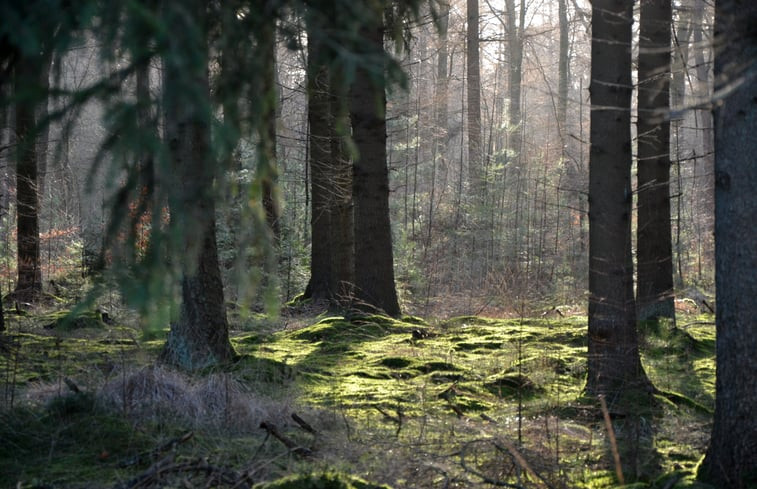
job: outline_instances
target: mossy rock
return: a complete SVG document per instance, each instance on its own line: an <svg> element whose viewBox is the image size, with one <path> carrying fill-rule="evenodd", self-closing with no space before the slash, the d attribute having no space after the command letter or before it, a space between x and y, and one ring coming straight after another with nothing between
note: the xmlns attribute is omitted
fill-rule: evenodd
<svg viewBox="0 0 757 489"><path fill-rule="evenodd" d="M523 396L532 396L543 391L543 388L535 384L531 379L524 375L516 373L506 373L484 384L486 389L497 397L510 397L515 396L519 393Z"/></svg>
<svg viewBox="0 0 757 489"><path fill-rule="evenodd" d="M327 472L319 474L306 474L289 476L275 481L256 484L252 489L392 489L386 485L377 485L353 476L336 472Z"/></svg>

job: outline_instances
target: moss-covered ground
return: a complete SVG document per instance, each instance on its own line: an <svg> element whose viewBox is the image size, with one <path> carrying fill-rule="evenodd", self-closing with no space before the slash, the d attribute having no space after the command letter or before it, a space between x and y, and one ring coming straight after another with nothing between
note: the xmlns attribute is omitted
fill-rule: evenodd
<svg viewBox="0 0 757 489"><path fill-rule="evenodd" d="M333 487L320 482L337 471L398 488L533 487L594 488L618 486L606 428L598 403L583 396L586 368L586 317L578 316L555 319L499 319L464 317L435 321L367 315L267 319L262 316L234 318L233 343L240 359L229 368L191 377L153 366L164 332L143 334L135 318L123 311L85 313L65 322L59 310L34 310L25 315L8 315L0 359L0 487L248 487L287 475L301 475L271 487ZM679 488L705 487L694 482L695 469L706 447L714 401L714 328L711 315L678 317L678 328L665 324L641 324L643 365L659 391L654 409L614 418L614 433L632 448L621 450L624 475L638 487ZM356 479L335 477L334 487L371 487Z"/></svg>

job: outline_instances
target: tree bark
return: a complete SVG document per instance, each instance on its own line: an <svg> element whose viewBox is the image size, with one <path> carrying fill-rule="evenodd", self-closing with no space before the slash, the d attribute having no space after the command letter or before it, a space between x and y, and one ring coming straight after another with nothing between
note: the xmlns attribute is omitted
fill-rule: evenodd
<svg viewBox="0 0 757 489"><path fill-rule="evenodd" d="M278 95L276 87L276 22L274 17L262 24L258 37L264 59L263 64L263 106L262 123L259 127L259 150L262 157L262 200L268 227L271 232L274 242L278 245L281 235L280 222L280 212L277 193L278 175L276 148L277 143L276 134Z"/></svg>
<svg viewBox="0 0 757 489"><path fill-rule="evenodd" d="M737 0L722 0L716 3L715 44L715 67L716 93L727 97L714 109L715 141L715 221L717 309L716 316L716 346L717 372L714 422L711 441L698 476L718 487L741 489L754 486L757 481L757 393L757 336L755 332L757 313L757 249L754 245L757 240L757 200L753 197L757 183L757 142L754 136L757 131L757 79L754 72L757 53L757 3Z"/></svg>
<svg viewBox="0 0 757 489"><path fill-rule="evenodd" d="M394 277L391 227L389 213L389 185L386 148L386 100L384 67L378 66L370 74L365 66L358 69L350 93L350 115L353 131L353 140L358 154L353 164L353 187L355 243L355 295L357 299L392 316L398 316L400 312L395 286ZM376 9L374 23L360 28L360 33L372 55L383 53L383 34L384 30L383 11Z"/></svg>
<svg viewBox="0 0 757 489"><path fill-rule="evenodd" d="M563 152L565 151L567 123L567 113L570 59L569 58L569 28L567 10L567 0L558 0L559 34L559 50L558 73L558 126Z"/></svg>
<svg viewBox="0 0 757 489"><path fill-rule="evenodd" d="M32 300L42 290L42 277L40 265L39 215L39 206L37 164L37 124L36 113L38 105L37 98L29 92L39 83L40 58L21 55L15 66L15 94L17 98L15 115L16 119L17 165L16 169L17 199L17 266L18 272L15 293L25 300Z"/></svg>
<svg viewBox="0 0 757 489"><path fill-rule="evenodd" d="M520 162L521 148L521 126L522 120L521 107L522 77L523 47L523 31L525 27L525 1L521 0L519 14L516 18L515 0L505 0L507 24L507 35L510 59L509 82L508 88L510 103L508 112L509 116L508 120L510 137L510 147ZM516 176L520 170L516 168L515 172Z"/></svg>
<svg viewBox="0 0 757 489"><path fill-rule="evenodd" d="M589 191L589 334L587 393L591 395L606 395L608 399L622 404L629 396L651 387L640 361L636 325L631 248L631 130L630 109L632 87L631 74L631 29L633 17L633 0L594 0L592 5L591 128Z"/></svg>
<svg viewBox="0 0 757 489"><path fill-rule="evenodd" d="M638 70L638 116L637 120L638 148L637 294L637 320L665 318L675 320L670 205L670 123L668 115L670 109L671 37L672 12L671 0L647 0L641 3Z"/></svg>
<svg viewBox="0 0 757 489"><path fill-rule="evenodd" d="M166 5L166 19L174 25L177 38L172 51L165 56L163 62L163 82L166 138L177 186L170 202L172 227L184 233L185 245L180 259L183 267L181 284L182 300L179 319L173 323L160 357L163 362L188 370L196 370L229 362L235 355L229 339L222 283L216 247L215 204L213 188L215 166L210 148L210 99L207 59L207 49L203 21L205 17L205 3L201 0L188 0L179 8Z"/></svg>
<svg viewBox="0 0 757 489"><path fill-rule="evenodd" d="M330 47L319 38L331 29L323 23L332 22L333 18L325 19L315 16L324 12L315 12L309 20L308 65L308 84L309 158L312 202L311 211L311 277L304 295L316 301L324 301L333 307L347 306L351 299L354 280L354 227L352 211L352 166L346 151L346 138L349 131L349 120L347 104L347 88L343 81L343 74L334 62L335 56Z"/></svg>
<svg viewBox="0 0 757 489"><path fill-rule="evenodd" d="M469 178L471 193L476 199L484 196L484 182L481 133L481 87L479 41L479 0L466 0L467 10L467 54L466 59L468 88L467 88L468 151Z"/></svg>

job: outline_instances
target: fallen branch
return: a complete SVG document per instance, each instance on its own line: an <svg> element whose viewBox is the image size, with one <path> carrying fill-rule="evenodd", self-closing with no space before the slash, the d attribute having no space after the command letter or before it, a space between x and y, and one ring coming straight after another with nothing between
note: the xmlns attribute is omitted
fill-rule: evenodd
<svg viewBox="0 0 757 489"><path fill-rule="evenodd" d="M233 470L215 466L202 459L198 459L184 462L174 463L174 455L172 454L159 461L140 474L124 484L116 485L114 489L136 489L160 483L165 476L172 474L189 473L193 474L204 473L207 487L221 484L237 488L250 488L253 482L247 472L239 474Z"/></svg>
<svg viewBox="0 0 757 489"><path fill-rule="evenodd" d="M290 439L278 431L277 427L271 423L264 421L260 425L260 429L265 429L267 433L275 438L285 445L288 450L295 454L304 458L311 457L313 454L312 450L298 445Z"/></svg>
<svg viewBox="0 0 757 489"><path fill-rule="evenodd" d="M172 451L179 445L188 441L193 438L193 432L187 432L176 438L171 439L158 447L148 452L142 453L119 463L119 467L126 467L136 465L143 465L156 459L166 452Z"/></svg>
<svg viewBox="0 0 757 489"><path fill-rule="evenodd" d="M514 484L499 480L500 479L494 479L479 471L470 467L466 463L465 458L468 447L477 441L483 441L481 440L477 440L465 444L460 451L460 462L463 469L467 472L483 480L485 483L499 487L504 487L514 489L525 489L524 487L518 484Z"/></svg>
<svg viewBox="0 0 757 489"><path fill-rule="evenodd" d="M309 424L299 416L296 413L292 413L291 416L294 421L304 430L314 435L318 434L317 433L315 429Z"/></svg>

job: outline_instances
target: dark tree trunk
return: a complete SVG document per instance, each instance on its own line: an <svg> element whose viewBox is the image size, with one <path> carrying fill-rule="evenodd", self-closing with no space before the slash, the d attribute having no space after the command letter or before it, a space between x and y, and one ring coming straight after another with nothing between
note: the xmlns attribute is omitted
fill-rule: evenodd
<svg viewBox="0 0 757 489"><path fill-rule="evenodd" d="M332 184L334 188L332 199L331 221L333 249L331 251L332 256L331 283L334 288L333 304L338 307L348 306L352 299L355 278L354 225L352 186L352 162L348 154L347 141L350 125L347 91L343 71L334 67L331 74L330 93L330 108L331 118L330 131L332 171Z"/></svg>
<svg viewBox="0 0 757 489"><path fill-rule="evenodd" d="M319 38L331 26L324 26L323 22L334 22L335 13L328 19L319 18L315 12L309 20L308 72L309 163L311 172L311 236L311 277L305 293L306 298L328 302L330 306L339 307L349 304L354 274L354 256L352 202L352 169L349 158L346 154L345 139L349 131L349 122L346 97L346 87L343 81L343 75L335 63L335 56L330 47Z"/></svg>
<svg viewBox="0 0 757 489"><path fill-rule="evenodd" d="M606 395L609 400L622 402L624 395L651 387L639 358L633 283L633 268L631 252L631 130L630 109L632 87L631 74L631 33L633 0L594 0L592 21L591 110L591 132L589 202L589 261L589 315L588 374L586 390L590 395Z"/></svg>
<svg viewBox="0 0 757 489"><path fill-rule="evenodd" d="M467 90L468 151L469 178L471 193L475 199L484 197L484 178L482 152L481 127L481 87L479 41L479 0L467 0L467 50L466 54L468 86Z"/></svg>
<svg viewBox="0 0 757 489"><path fill-rule="evenodd" d="M204 32L205 4L202 0L194 0L179 11L166 6L167 18L174 22L177 39L172 52L164 58L163 79L165 118L165 133L178 188L173 193L171 226L184 231L185 245L182 258L183 276L181 281L182 299L179 320L173 323L161 356L162 361L187 370L194 370L225 363L233 358L234 352L229 340L227 319L215 237L214 164L209 145L210 139L209 89L206 40L199 33Z"/></svg>
<svg viewBox="0 0 757 489"><path fill-rule="evenodd" d="M733 90L715 109L715 222L717 306L716 315L716 347L717 369L715 411L712 438L698 476L718 487L740 489L754 487L757 482L757 343L757 301L757 246L757 199L753 196L757 185L757 97L757 78L740 70L754 68L754 61L757 56L757 3L737 0L721 0L716 3L715 28L715 67L716 93L722 93L730 84Z"/></svg>
<svg viewBox="0 0 757 489"><path fill-rule="evenodd" d="M36 115L38 100L29 92L38 84L41 59L37 57L20 56L15 66L15 91L18 98L16 105L17 164L16 172L17 190L17 258L18 277L15 293L23 296L24 300L32 300L42 287L42 278L40 264L39 215L39 201L37 189L37 128Z"/></svg>
<svg viewBox="0 0 757 489"><path fill-rule="evenodd" d="M394 280L391 227L389 213L389 188L386 147L386 101L384 72L382 67L374 67L374 73L368 73L365 68L358 69L350 94L350 113L353 131L353 138L358 154L353 165L353 190L355 233L355 294L357 299L392 316L397 316L400 312ZM380 10L375 13L375 24L361 28L361 35L374 54L383 52L383 16Z"/></svg>
<svg viewBox="0 0 757 489"><path fill-rule="evenodd" d="M668 116L670 107L671 31L672 15L671 0L647 0L641 3L638 73L638 189L637 270L637 312L639 320L663 318L675 319L670 207L670 122Z"/></svg>
<svg viewBox="0 0 757 489"><path fill-rule="evenodd" d="M318 64L316 42L308 42L308 118L309 132L308 136L311 197L311 252L310 279L305 292L305 297L317 301L330 301L332 288L331 283L331 221L330 194L331 182L329 176L330 165L329 96L329 74L326 66Z"/></svg>
<svg viewBox="0 0 757 489"><path fill-rule="evenodd" d="M515 153L516 158L520 158L521 150L522 124L521 103L522 81L523 41L522 33L525 27L525 1L521 0L519 14L516 21L515 0L505 0L507 19L507 35L510 59L509 82L509 116L508 120L510 136L510 149ZM521 170L515 169L516 175Z"/></svg>
<svg viewBox="0 0 757 489"><path fill-rule="evenodd" d="M39 129L39 133L36 141L37 163L37 183L39 204L41 208L45 208L44 204L46 179L47 175L48 151L50 128L50 124L46 122L48 115L48 106L49 100L47 96L49 89L49 83L50 71L53 58L52 52L46 52L41 58L40 62L39 85L40 90L45 94L45 98L38 104L36 121L43 124Z"/></svg>
<svg viewBox="0 0 757 489"><path fill-rule="evenodd" d="M276 149L276 127L278 99L275 70L276 28L275 17L264 23L260 30L259 37L264 58L263 67L263 87L264 97L262 122L259 132L261 156L266 159L263 165L264 173L262 183L262 200L268 226L272 234L274 241L277 245L281 237L280 222L280 212L276 190L278 182L278 173Z"/></svg>

